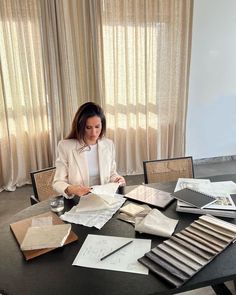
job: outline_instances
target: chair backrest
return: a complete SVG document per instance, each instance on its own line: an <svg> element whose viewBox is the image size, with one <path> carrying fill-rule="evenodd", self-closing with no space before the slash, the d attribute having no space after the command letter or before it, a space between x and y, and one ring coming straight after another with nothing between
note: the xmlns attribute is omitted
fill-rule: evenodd
<svg viewBox="0 0 236 295"><path fill-rule="evenodd" d="M51 167L49 168L48 168L36 171L30 173L34 195L37 200L42 201L56 196L60 195L53 189L52 184L54 177L56 169L55 167Z"/></svg>
<svg viewBox="0 0 236 295"><path fill-rule="evenodd" d="M194 174L193 163L192 157L182 157L178 158L174 158L158 160L143 161L144 175L144 180L146 184L151 183L166 182L177 181L179 177L180 178L194 178Z"/></svg>

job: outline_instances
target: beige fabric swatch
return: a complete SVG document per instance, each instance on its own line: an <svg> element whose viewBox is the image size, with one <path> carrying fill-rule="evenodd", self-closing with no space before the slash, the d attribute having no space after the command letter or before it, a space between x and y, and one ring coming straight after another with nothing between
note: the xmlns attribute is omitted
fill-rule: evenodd
<svg viewBox="0 0 236 295"><path fill-rule="evenodd" d="M143 218L139 218L139 217L135 218L135 230L140 232L166 237L170 237L174 231L176 226L178 222L178 220L172 219L167 217L158 210L157 209L153 209L148 215Z"/></svg>
<svg viewBox="0 0 236 295"><path fill-rule="evenodd" d="M127 214L131 216L134 216L141 212L145 210L143 207L132 203L130 203L120 208L120 212L126 213Z"/></svg>
<svg viewBox="0 0 236 295"><path fill-rule="evenodd" d="M25 251L26 250L31 250L49 248L55 248L63 246L71 230L71 224L61 224L57 225L53 225L38 227L29 227L27 231L23 241L20 246L21 250Z"/></svg>

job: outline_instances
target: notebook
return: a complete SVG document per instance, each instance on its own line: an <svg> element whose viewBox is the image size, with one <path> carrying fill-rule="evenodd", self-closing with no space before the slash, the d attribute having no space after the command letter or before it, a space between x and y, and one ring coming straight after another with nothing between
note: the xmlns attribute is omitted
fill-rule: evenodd
<svg viewBox="0 0 236 295"><path fill-rule="evenodd" d="M213 196L203 193L199 191L193 190L189 188L185 188L176 192L172 193L172 196L177 199L185 202L198 208L202 209L211 204L215 202L216 202L216 198Z"/></svg>

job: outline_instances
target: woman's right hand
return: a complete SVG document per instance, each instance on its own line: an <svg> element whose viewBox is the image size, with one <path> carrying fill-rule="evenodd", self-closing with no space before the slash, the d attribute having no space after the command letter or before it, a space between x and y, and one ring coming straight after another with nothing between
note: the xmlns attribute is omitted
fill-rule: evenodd
<svg viewBox="0 0 236 295"><path fill-rule="evenodd" d="M87 194L91 191L91 188L85 186L79 185L69 185L65 191L68 196L72 195L83 196Z"/></svg>

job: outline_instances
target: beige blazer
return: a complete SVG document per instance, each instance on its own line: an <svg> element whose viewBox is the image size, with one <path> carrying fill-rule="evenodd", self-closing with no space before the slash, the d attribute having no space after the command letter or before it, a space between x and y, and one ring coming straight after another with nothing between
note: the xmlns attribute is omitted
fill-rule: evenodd
<svg viewBox="0 0 236 295"><path fill-rule="evenodd" d="M80 150L81 146L77 139L67 139L59 142L58 147L58 156L56 160L56 171L53 183L53 187L58 193L62 195L67 196L64 191L70 185L81 184L79 185L89 186L89 170L87 160L84 152ZM106 138L98 140L98 157L100 176L100 180L101 184L107 184L105 183L113 182L118 175L116 171L115 152L114 145L112 141Z"/></svg>

